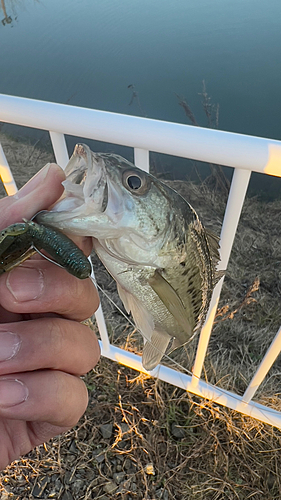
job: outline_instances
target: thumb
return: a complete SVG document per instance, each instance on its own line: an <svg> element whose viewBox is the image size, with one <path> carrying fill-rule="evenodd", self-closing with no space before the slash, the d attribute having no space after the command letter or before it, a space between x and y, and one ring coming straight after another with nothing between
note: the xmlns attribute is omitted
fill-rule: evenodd
<svg viewBox="0 0 281 500"><path fill-rule="evenodd" d="M63 187L61 183L65 178L65 175L63 171L58 165L49 163L41 170L25 185L14 195L4 198L0 200L0 228L4 228L13 223L22 221L23 217L29 219L35 214L41 210L46 209L58 199L63 192Z"/></svg>

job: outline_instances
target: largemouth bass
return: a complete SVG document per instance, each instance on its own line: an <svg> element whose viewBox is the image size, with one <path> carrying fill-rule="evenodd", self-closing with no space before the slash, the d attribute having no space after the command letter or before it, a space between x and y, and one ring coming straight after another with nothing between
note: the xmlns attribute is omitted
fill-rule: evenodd
<svg viewBox="0 0 281 500"><path fill-rule="evenodd" d="M66 168L65 192L63 197L50 212L40 213L36 220L70 234L92 237L94 250L116 282L120 297L128 313L131 312L136 325L144 337L144 345L142 363L145 369L150 370L156 367L165 353L185 344L202 325L207 313L213 289L220 276L216 269L219 258L219 245L218 238L204 228L195 211L178 193L151 175L141 170L125 159L115 154L94 153L85 144L77 144L73 154Z"/></svg>

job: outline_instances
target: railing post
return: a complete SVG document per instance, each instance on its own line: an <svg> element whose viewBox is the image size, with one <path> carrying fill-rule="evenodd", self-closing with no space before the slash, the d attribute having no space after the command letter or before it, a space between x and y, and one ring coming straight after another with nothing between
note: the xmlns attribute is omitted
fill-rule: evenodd
<svg viewBox="0 0 281 500"><path fill-rule="evenodd" d="M250 170L235 169L233 176L229 195L222 227L220 244L221 246L221 260L218 267L222 270L227 268L227 266L238 224L251 174ZM209 341L216 312L221 290L223 282L222 278L215 288L213 294L208 314L200 334L193 371L192 384L196 386L201 376L202 369Z"/></svg>
<svg viewBox="0 0 281 500"><path fill-rule="evenodd" d="M264 379L266 375L278 356L281 350L281 328L280 328L273 340L264 357L253 377L251 381L242 398L243 402L248 403L254 396L258 388Z"/></svg>
<svg viewBox="0 0 281 500"><path fill-rule="evenodd" d="M4 185L5 188L8 195L12 195L16 193L18 190L13 176L11 171L7 160L1 145L0 143L0 176Z"/></svg>
<svg viewBox="0 0 281 500"><path fill-rule="evenodd" d="M102 348L103 352L107 353L110 349L110 343L107 329L103 312L102 308L100 304L96 312L95 313L95 317L100 335L101 336ZM98 288L94 272L93 266L92 265L91 279L98 291ZM91 263L92 264L91 256L87 257Z"/></svg>
<svg viewBox="0 0 281 500"><path fill-rule="evenodd" d="M137 167L147 172L149 172L150 168L149 163L149 151L144 149L136 148L134 148L134 162Z"/></svg>
<svg viewBox="0 0 281 500"><path fill-rule="evenodd" d="M64 170L69 160L69 157L66 145L65 138L64 134L59 133L51 131L49 131L50 136L55 156L57 164L61 166Z"/></svg>

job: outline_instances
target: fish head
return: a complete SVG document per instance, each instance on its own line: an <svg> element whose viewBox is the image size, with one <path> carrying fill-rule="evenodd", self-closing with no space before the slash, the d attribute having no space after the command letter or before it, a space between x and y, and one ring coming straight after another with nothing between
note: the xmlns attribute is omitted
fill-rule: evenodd
<svg viewBox="0 0 281 500"><path fill-rule="evenodd" d="M77 144L65 171L66 179L63 183L65 191L63 196L50 212L45 212L39 215L36 220L62 230L68 233L94 237L100 239L126 237L133 240L141 246L154 244L162 239L167 229L171 212L171 201L159 181L149 174L138 168L127 160L115 154L97 153L92 152L88 146L83 144Z"/></svg>

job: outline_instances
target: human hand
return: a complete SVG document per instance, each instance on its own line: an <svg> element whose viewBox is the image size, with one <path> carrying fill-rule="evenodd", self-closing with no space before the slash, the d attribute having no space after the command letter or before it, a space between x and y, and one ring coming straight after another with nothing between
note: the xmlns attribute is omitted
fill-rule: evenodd
<svg viewBox="0 0 281 500"><path fill-rule="evenodd" d="M97 339L93 332L79 322L91 316L97 308L99 303L97 291L89 279L79 280L40 256L36 255L0 278L0 469L38 445L63 432L75 425L85 410L88 402L87 390L80 376L94 367L99 359L100 351ZM45 167L15 195L0 200L0 225L1 229L15 222L21 222L23 217L30 219L35 213L48 207L59 198L63 190L61 183L64 178L64 173L57 165L52 164ZM91 240L82 238L74 240L87 255L91 250Z"/></svg>

